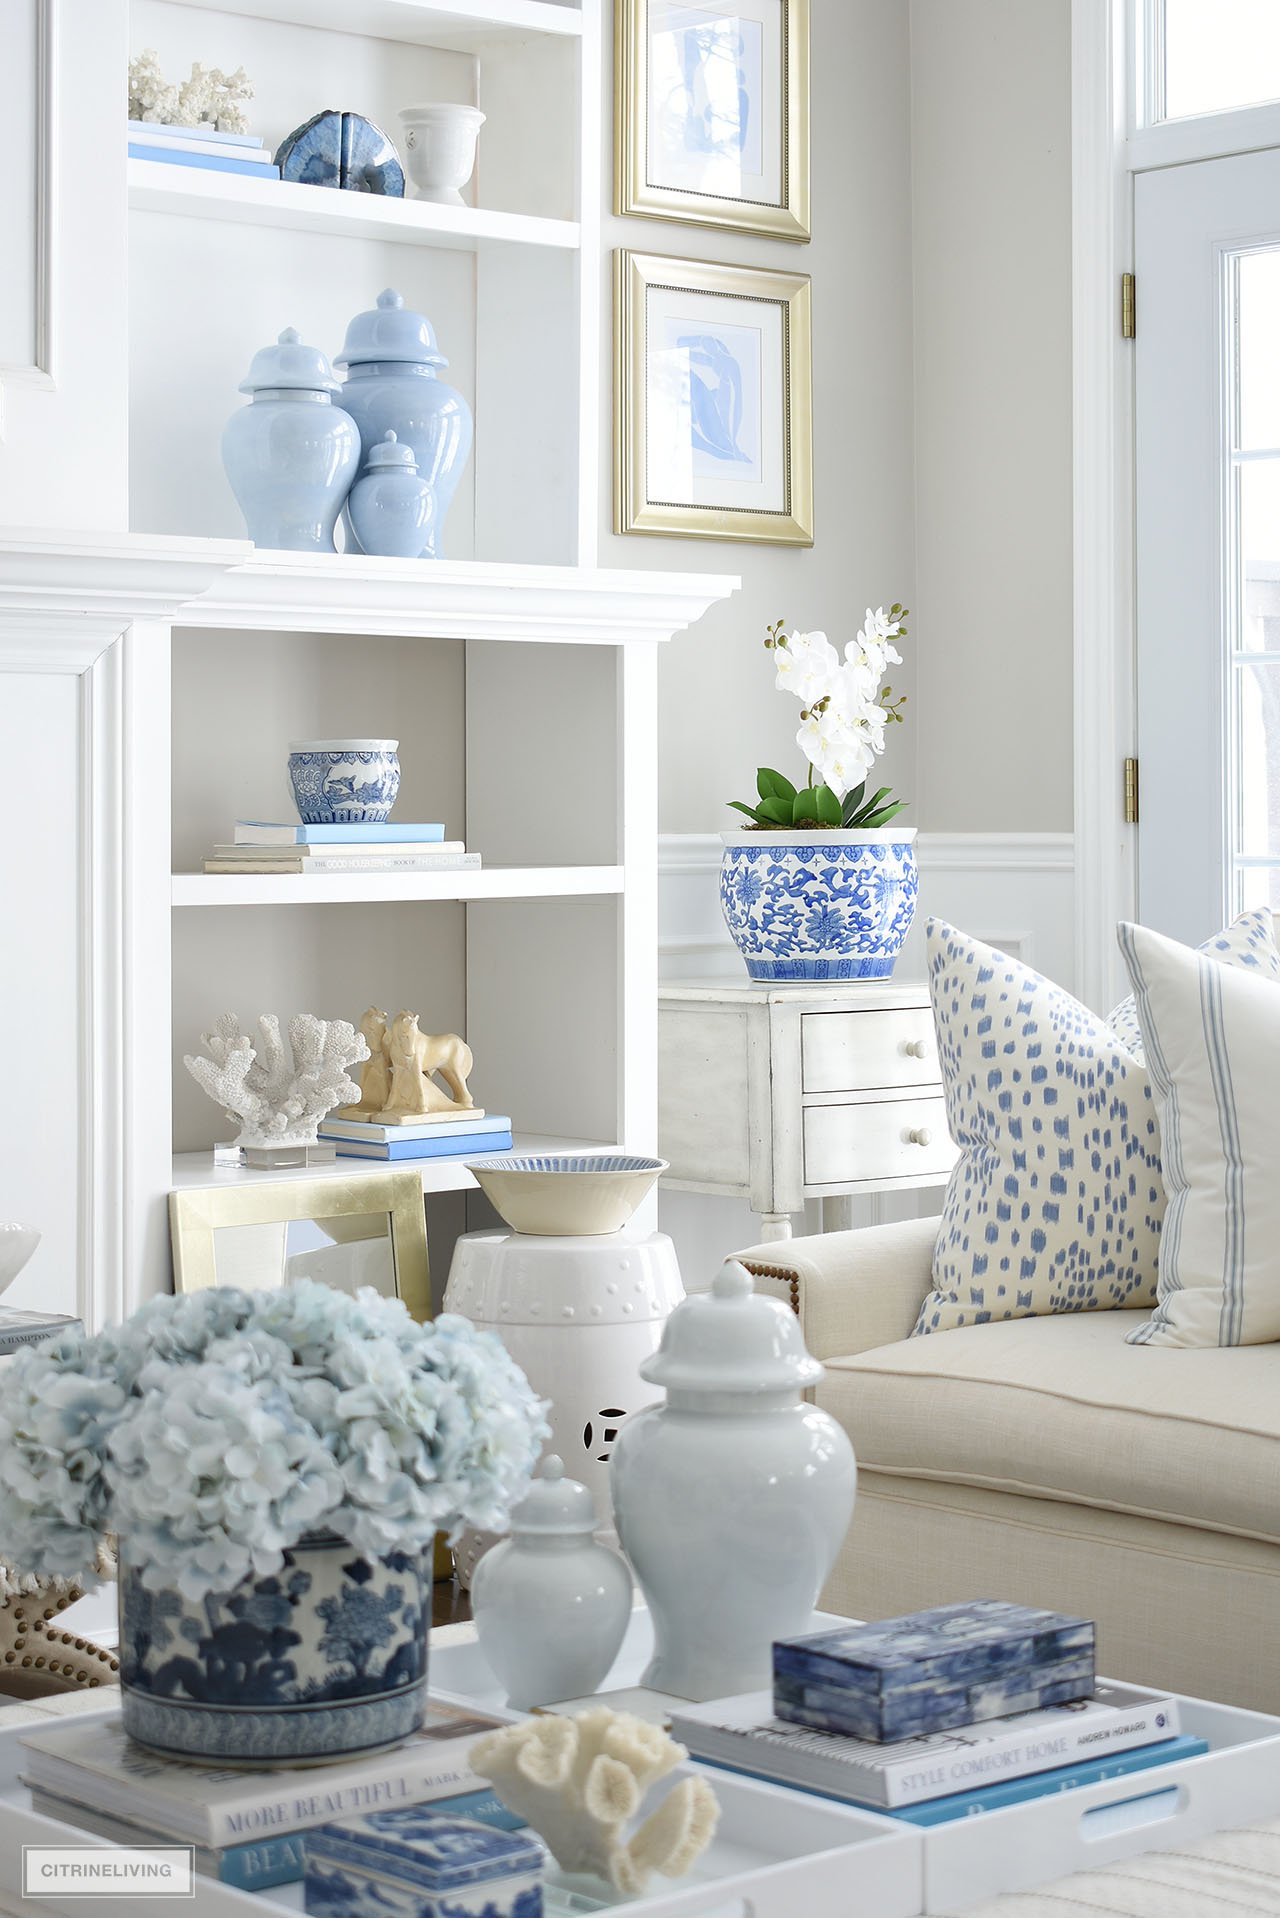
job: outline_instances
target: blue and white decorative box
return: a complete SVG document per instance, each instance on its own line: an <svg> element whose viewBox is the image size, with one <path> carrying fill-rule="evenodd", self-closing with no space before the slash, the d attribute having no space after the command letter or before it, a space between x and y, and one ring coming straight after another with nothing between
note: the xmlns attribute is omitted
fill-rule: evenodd
<svg viewBox="0 0 1280 1918"><path fill-rule="evenodd" d="M503 1830L421 1805L377 1811L307 1831L304 1842L305 1909L310 1918L542 1918L541 1876L548 1859L542 1844L528 1832Z"/></svg>
<svg viewBox="0 0 1280 1918"><path fill-rule="evenodd" d="M1089 1697L1095 1687L1095 1627L1090 1621L994 1600L980 1600L943 1606L901 1617L774 1643L774 1709L779 1718L865 1740L892 1742Z"/></svg>

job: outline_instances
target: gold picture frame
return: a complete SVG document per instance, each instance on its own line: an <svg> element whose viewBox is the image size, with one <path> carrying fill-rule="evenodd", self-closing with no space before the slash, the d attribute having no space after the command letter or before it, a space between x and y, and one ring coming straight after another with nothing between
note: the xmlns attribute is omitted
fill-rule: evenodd
<svg viewBox="0 0 1280 1918"><path fill-rule="evenodd" d="M813 542L812 370L810 282L806 275L649 255L621 249L615 253L614 318L615 532L810 546Z"/></svg>
<svg viewBox="0 0 1280 1918"><path fill-rule="evenodd" d="M706 83L688 72L688 54L677 76L654 73L654 14L660 7L667 18L687 4L691 18L687 34L704 33L707 14L717 8L689 0L615 0L615 212L683 222L802 242L810 240L810 0L739 0L725 22L757 29L748 43L739 34L740 61L729 87L731 154L724 154L725 131L715 138L714 103ZM682 122L697 135L693 142L679 134ZM722 70L726 51L715 47L714 55ZM664 51L675 62L677 48L670 43ZM745 191L732 192L734 174ZM680 30L678 25L666 37L673 43Z"/></svg>
<svg viewBox="0 0 1280 1918"><path fill-rule="evenodd" d="M432 1316L424 1195L419 1171L409 1168L393 1171L246 1183L227 1181L170 1193L170 1219L175 1288L182 1293L229 1282L218 1273L216 1234L230 1229L281 1226L309 1221L324 1225L347 1221L347 1229L333 1235L341 1245L384 1236L389 1240L395 1297L402 1299L414 1319L423 1322ZM385 1220L385 1233L361 1230L361 1221Z"/></svg>

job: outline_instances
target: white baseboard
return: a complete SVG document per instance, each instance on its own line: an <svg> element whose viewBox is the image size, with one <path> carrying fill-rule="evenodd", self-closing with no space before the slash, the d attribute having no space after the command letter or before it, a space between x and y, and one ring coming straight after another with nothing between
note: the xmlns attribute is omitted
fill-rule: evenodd
<svg viewBox="0 0 1280 1918"><path fill-rule="evenodd" d="M930 914L946 919L977 937L1022 959L1071 990L1074 976L1075 866L1072 834L922 833L916 843L921 877L920 910L899 964L900 977L923 976L923 924ZM739 962L720 913L717 885L722 846L719 834L661 834L659 838L659 968L662 979L712 977L736 971Z"/></svg>

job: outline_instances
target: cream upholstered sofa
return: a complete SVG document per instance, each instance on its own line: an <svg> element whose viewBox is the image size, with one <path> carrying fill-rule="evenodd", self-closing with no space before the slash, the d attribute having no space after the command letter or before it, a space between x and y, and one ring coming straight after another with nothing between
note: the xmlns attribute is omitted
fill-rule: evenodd
<svg viewBox="0 0 1280 1918"><path fill-rule="evenodd" d="M828 1369L814 1396L848 1431L858 1456L859 1488L853 1524L823 1600L828 1609L859 1618L889 1616L947 1600L994 1595L1095 1618L1100 1670L1109 1675L1280 1713L1280 1660L1274 1651L1280 1608L1280 1346L1176 1351L1125 1344L1124 1335L1145 1313L1109 1310L998 1322L909 1338L930 1277L935 1218L762 1245L740 1254L763 1289L795 1306L809 1347Z"/></svg>

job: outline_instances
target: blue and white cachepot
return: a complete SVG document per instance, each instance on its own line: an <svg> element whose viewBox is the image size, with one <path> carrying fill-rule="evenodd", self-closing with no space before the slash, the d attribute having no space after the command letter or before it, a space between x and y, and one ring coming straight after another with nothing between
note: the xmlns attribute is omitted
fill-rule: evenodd
<svg viewBox="0 0 1280 1918"><path fill-rule="evenodd" d="M918 887L914 828L886 827L872 830L796 831L734 831L725 833L719 893L724 917L752 979L764 982L840 981L889 977L914 916Z"/></svg>
<svg viewBox="0 0 1280 1918"><path fill-rule="evenodd" d="M438 376L448 361L439 351L434 330L426 316L406 308L401 293L389 288L378 296L375 308L355 316L348 326L343 351L335 357L334 366L347 369L340 403L359 428L363 462L390 430L411 449L421 478L430 487L435 505L434 517L424 531L421 557L439 558L442 528L471 449L474 429L471 410L463 395Z"/></svg>
<svg viewBox="0 0 1280 1918"><path fill-rule="evenodd" d="M349 739L291 741L288 768L295 805L304 824L345 824L382 823L388 819L400 786L398 740Z"/></svg>
<svg viewBox="0 0 1280 1918"><path fill-rule="evenodd" d="M141 1745L180 1757L255 1767L331 1762L391 1747L421 1726L426 1706L427 1637L431 1610L433 1553L394 1553L379 1561L365 1560L346 1540L315 1536L290 1548L278 1575L249 1578L231 1591L194 1602L175 1590L149 1591L122 1540L119 1580L121 1686L123 1729Z"/></svg>

